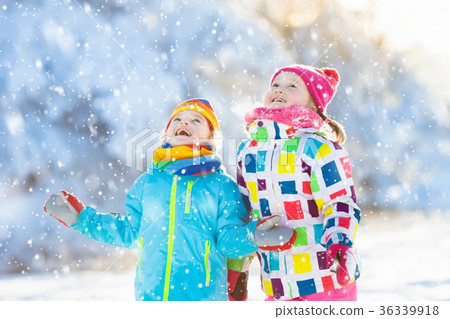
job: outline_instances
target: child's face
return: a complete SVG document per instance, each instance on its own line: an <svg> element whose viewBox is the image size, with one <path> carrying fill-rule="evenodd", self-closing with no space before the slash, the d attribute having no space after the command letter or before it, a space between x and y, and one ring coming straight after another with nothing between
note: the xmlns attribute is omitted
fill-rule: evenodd
<svg viewBox="0 0 450 319"><path fill-rule="evenodd" d="M185 110L176 114L173 118L166 132L165 142L168 142L171 146L192 145L198 143L202 144L212 137L212 133L208 122L205 117L196 111Z"/></svg>
<svg viewBox="0 0 450 319"><path fill-rule="evenodd" d="M265 96L264 103L264 108L280 108L295 105L302 105L316 111L315 103L304 82L296 73L290 72L282 72L275 78Z"/></svg>

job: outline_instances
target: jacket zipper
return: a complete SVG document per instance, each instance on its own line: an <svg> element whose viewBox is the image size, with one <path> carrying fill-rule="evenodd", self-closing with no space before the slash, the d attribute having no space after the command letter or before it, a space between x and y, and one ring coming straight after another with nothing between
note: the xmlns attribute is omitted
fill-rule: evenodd
<svg viewBox="0 0 450 319"><path fill-rule="evenodd" d="M141 266L142 262L143 246L143 237L140 237L139 240L139 246L138 244L139 250L139 258L138 271L139 281L142 282L141 277Z"/></svg>
<svg viewBox="0 0 450 319"><path fill-rule="evenodd" d="M277 144L275 141L274 145L271 150L270 168L271 176L271 180L272 192L274 204L276 211L276 213L279 217L280 213L279 211L278 204L275 189L274 180L275 180L273 172L274 172L273 167L273 162L275 154L275 152L277 148ZM270 193L267 194L270 195Z"/></svg>
<svg viewBox="0 0 450 319"><path fill-rule="evenodd" d="M174 175L172 183L170 200L169 211L169 223L168 244L168 248L166 265L165 280L164 288L163 301L167 301L168 300L170 284L170 279L172 262L173 252L174 237L175 219L176 195L178 176Z"/></svg>
<svg viewBox="0 0 450 319"><path fill-rule="evenodd" d="M186 214L184 215L188 215L190 212L191 196L192 188L194 181L191 180L189 181L188 182L186 194L185 209L184 213Z"/></svg>
<svg viewBox="0 0 450 319"><path fill-rule="evenodd" d="M211 271L210 258L210 247L211 243L210 240L206 240L205 245L205 254L204 261L206 273L206 277L205 286L208 287L210 286Z"/></svg>

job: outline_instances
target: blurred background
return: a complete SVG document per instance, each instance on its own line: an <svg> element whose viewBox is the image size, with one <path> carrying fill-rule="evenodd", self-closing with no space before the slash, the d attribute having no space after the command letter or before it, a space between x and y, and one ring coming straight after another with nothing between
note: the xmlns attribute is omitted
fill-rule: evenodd
<svg viewBox="0 0 450 319"><path fill-rule="evenodd" d="M245 112L260 103L274 69L294 63L337 68L342 78L337 94L328 109L330 116L345 126L348 138L345 147L350 153L358 199L365 218L386 218L393 213L400 218L399 225L405 224L412 213L427 216L448 213L447 194L450 184L450 84L449 39L449 1L437 0L430 2L403 0L321 0L311 1L289 0L158 1L96 0L30 0L16 1L2 0L0 4L0 275L49 273L56 277L77 270L103 270L113 264L112 270L130 269L136 264L133 253L121 258L124 251L94 242L64 227L43 212L43 204L50 195L62 188L72 192L86 204L105 212L123 212L126 192L141 172L126 165L126 142L145 128L158 132L163 130L174 107L183 100L201 96L210 100L219 117L224 139L238 141L245 138L243 119ZM229 174L234 175L233 148L224 146L223 154Z"/></svg>

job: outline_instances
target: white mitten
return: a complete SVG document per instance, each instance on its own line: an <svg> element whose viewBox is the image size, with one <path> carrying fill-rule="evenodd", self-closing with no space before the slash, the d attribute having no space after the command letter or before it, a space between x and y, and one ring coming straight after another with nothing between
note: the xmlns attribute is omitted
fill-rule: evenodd
<svg viewBox="0 0 450 319"><path fill-rule="evenodd" d="M49 214L66 226L69 227L73 224L78 220L78 215L85 207L76 197L71 194L66 192L65 190L60 190L57 194L53 194L46 202L44 205L44 210Z"/></svg>
<svg viewBox="0 0 450 319"><path fill-rule="evenodd" d="M280 252L292 248L296 240L297 236L297 232L292 229L288 228L283 228L275 225L280 221L280 216L272 216L268 218L263 220L262 220L257 224L255 232L255 242L258 247L263 250L275 251Z"/></svg>

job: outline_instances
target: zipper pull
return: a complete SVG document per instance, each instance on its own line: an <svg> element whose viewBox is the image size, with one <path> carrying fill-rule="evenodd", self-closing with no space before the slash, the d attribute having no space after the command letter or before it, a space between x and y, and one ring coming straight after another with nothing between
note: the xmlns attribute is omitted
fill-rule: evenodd
<svg viewBox="0 0 450 319"><path fill-rule="evenodd" d="M190 212L191 196L193 183L194 183L191 179L188 183L186 193L185 210L185 215L188 215Z"/></svg>
<svg viewBox="0 0 450 319"><path fill-rule="evenodd" d="M205 244L205 259L206 275L206 279L205 286L208 287L210 286L210 276L211 272L210 255L210 240L207 240Z"/></svg>

